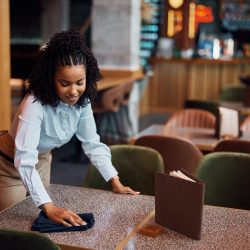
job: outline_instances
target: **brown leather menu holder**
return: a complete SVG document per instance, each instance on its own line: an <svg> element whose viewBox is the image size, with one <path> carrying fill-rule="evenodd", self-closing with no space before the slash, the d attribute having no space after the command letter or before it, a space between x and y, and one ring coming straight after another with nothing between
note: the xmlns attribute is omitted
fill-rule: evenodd
<svg viewBox="0 0 250 250"><path fill-rule="evenodd" d="M191 238L199 240L201 237L202 220L204 197L204 183L194 177L189 173L182 169L181 168L181 172L187 176L195 181L195 182L190 181L169 175L170 174L156 173L155 176L155 222L158 224L185 235Z"/></svg>

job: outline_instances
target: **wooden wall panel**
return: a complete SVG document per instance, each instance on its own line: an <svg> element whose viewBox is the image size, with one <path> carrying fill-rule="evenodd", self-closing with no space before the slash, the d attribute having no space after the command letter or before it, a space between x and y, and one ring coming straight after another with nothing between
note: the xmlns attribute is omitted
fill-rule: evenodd
<svg viewBox="0 0 250 250"><path fill-rule="evenodd" d="M162 112L166 112L166 109L171 110L177 106L182 106L182 101L186 96L186 84L185 80L187 79L185 68L185 65L179 64L159 64L154 70L154 75L149 82L147 92L146 90L143 96L148 95L142 99L147 99L147 103L148 107L146 108L141 107L143 111L147 110L150 112L157 112L162 110Z"/></svg>
<svg viewBox="0 0 250 250"><path fill-rule="evenodd" d="M11 110L10 99L10 83L9 85L10 79L10 32L9 9L9 0L1 0L0 3L0 59L0 130L9 129L10 125Z"/></svg>
<svg viewBox="0 0 250 250"><path fill-rule="evenodd" d="M217 97L217 93L218 85L220 80L219 73L219 67L215 65L207 65L193 64L188 69L189 73L188 86L188 92L187 99L194 99L209 100L216 99Z"/></svg>
<svg viewBox="0 0 250 250"><path fill-rule="evenodd" d="M250 64L248 63L243 64L242 62L242 64L230 65L223 65L221 71L222 78L221 81L221 89L226 86L229 85L235 85L240 84L239 76L243 74L249 74L250 72Z"/></svg>
<svg viewBox="0 0 250 250"><path fill-rule="evenodd" d="M223 87L230 84L240 84L239 76L250 72L250 65L247 60L217 61L196 59L186 60L178 60L156 59L153 61L154 71L154 75L150 81L144 94L141 101L141 106L142 113L149 113L156 112L158 113L172 111L183 108L184 102L188 99L211 100L218 100L219 94Z"/></svg>

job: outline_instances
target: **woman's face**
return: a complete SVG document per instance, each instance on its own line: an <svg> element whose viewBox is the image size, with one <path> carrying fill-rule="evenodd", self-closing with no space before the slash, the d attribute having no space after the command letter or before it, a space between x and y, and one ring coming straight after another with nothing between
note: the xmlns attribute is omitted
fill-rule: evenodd
<svg viewBox="0 0 250 250"><path fill-rule="evenodd" d="M84 92L86 88L86 71L84 65L76 65L72 66L67 66L59 67L56 72L55 75L55 89L58 96L61 101L70 105L75 105Z"/></svg>

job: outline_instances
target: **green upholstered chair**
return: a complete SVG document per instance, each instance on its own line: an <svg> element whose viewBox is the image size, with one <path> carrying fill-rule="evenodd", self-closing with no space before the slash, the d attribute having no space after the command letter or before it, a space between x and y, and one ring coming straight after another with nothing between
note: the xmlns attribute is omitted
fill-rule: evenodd
<svg viewBox="0 0 250 250"><path fill-rule="evenodd" d="M43 234L35 232L21 231L19 231L11 229L5 229L1 228L0 231L0 249L7 250L58 250L62 249L58 246L56 244Z"/></svg>
<svg viewBox="0 0 250 250"><path fill-rule="evenodd" d="M246 88L244 85L240 85L240 84L238 85L229 85L223 88L220 93L219 98L220 101L229 102L243 102Z"/></svg>
<svg viewBox="0 0 250 250"><path fill-rule="evenodd" d="M237 208L244 209L250 209L250 165L250 155L243 153L215 152L217 153L211 153L205 156L199 165L196 175L199 179L205 182L205 204L227 207Z"/></svg>
<svg viewBox="0 0 250 250"><path fill-rule="evenodd" d="M162 157L156 150L149 148L140 146L128 145L114 145L110 147L112 159L112 162L119 174L120 179L124 186L128 186L137 191L141 191L141 194L150 195L154 195L154 172L164 172L164 165ZM111 190L111 185L105 182L105 181L96 168L90 165L86 177L84 181L84 187L94 188L107 190Z"/></svg>

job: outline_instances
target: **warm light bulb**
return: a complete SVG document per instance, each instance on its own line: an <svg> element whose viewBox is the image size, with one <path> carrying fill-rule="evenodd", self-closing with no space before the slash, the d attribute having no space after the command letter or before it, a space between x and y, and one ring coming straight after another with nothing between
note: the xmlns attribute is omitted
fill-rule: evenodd
<svg viewBox="0 0 250 250"><path fill-rule="evenodd" d="M185 0L170 0L168 1L170 6L173 8L177 8L181 7L184 1Z"/></svg>

